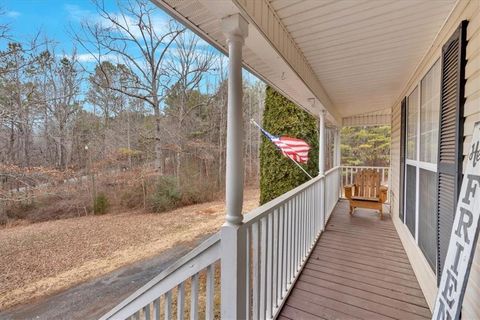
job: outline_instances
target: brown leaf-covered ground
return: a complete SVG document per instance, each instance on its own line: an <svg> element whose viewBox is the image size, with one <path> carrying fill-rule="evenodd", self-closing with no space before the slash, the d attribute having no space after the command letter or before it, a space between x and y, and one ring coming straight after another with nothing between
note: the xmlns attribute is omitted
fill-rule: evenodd
<svg viewBox="0 0 480 320"><path fill-rule="evenodd" d="M217 231L224 221L224 200L190 206L159 214L130 212L100 216L90 216L46 222L0 229L0 310L24 303L31 299L49 295L63 289L110 272L118 268L159 254L177 244L189 242L201 236ZM259 193L257 189L249 189L245 191L244 211L249 211L258 206Z"/></svg>

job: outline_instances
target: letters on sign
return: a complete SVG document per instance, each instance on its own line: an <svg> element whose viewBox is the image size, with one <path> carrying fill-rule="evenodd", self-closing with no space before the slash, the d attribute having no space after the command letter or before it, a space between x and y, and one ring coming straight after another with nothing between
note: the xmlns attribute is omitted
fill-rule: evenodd
<svg viewBox="0 0 480 320"><path fill-rule="evenodd" d="M447 254L439 287L432 319L437 320L442 320L459 319L460 312L477 240L480 212L480 122L476 122L474 129L471 150L468 156L468 161L462 184L448 249Z"/></svg>

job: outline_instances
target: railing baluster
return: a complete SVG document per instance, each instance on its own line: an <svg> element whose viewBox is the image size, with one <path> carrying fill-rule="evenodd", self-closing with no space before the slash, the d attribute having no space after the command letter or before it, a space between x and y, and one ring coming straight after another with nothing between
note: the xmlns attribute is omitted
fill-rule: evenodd
<svg viewBox="0 0 480 320"><path fill-rule="evenodd" d="M288 274L287 283L291 283L292 281L293 275L293 271L294 249L294 220L293 216L294 208L294 203L292 199L289 203L289 215L288 219L289 239L288 248L289 246L288 265Z"/></svg>
<svg viewBox="0 0 480 320"><path fill-rule="evenodd" d="M285 215L284 204L279 208L278 215L278 257L277 261L278 267L277 281L276 306L277 307L282 298L283 287L284 269L284 257L285 253L284 246L284 213Z"/></svg>
<svg viewBox="0 0 480 320"><path fill-rule="evenodd" d="M307 233L307 227L306 223L307 219L307 204L306 197L307 191L304 191L302 195L302 204L303 202L302 209L302 225L301 223L302 229L302 257L301 262L303 262L305 258L306 245Z"/></svg>
<svg viewBox="0 0 480 320"><path fill-rule="evenodd" d="M150 304L149 304L143 308L144 318L146 320L150 320Z"/></svg>
<svg viewBox="0 0 480 320"><path fill-rule="evenodd" d="M272 306L271 304L272 311L272 315L274 309L276 305L276 297L277 283L276 279L278 274L277 269L278 271L278 266L276 262L278 255L278 209L275 209L272 215L272 270L271 268L272 276L271 278L272 282L271 286L272 290L271 296Z"/></svg>
<svg viewBox="0 0 480 320"><path fill-rule="evenodd" d="M198 318L198 307L199 287L199 273L197 273L191 277L191 294L190 319L193 320L197 320Z"/></svg>
<svg viewBox="0 0 480 320"><path fill-rule="evenodd" d="M154 300L153 305L153 310L154 320L160 320L160 298L158 298Z"/></svg>
<svg viewBox="0 0 480 320"><path fill-rule="evenodd" d="M170 289L169 291L165 293L164 307L164 311L165 319L172 319L172 292Z"/></svg>
<svg viewBox="0 0 480 320"><path fill-rule="evenodd" d="M287 287L288 267L288 218L289 202L288 202L284 204L283 223L283 252L282 271L283 269L282 278L282 286L281 297L283 298Z"/></svg>
<svg viewBox="0 0 480 320"><path fill-rule="evenodd" d="M272 302L273 296L272 298L273 288L273 229L274 231L273 224L273 216L274 212L272 211L268 216L268 240L267 247L268 245L267 266L267 318L272 318Z"/></svg>
<svg viewBox="0 0 480 320"><path fill-rule="evenodd" d="M261 224L261 273L260 278L261 282L260 293L261 291L260 298L260 319L266 318L266 313L267 305L266 301L267 297L267 266L268 248L267 244L268 240L268 217L266 217L260 220Z"/></svg>
<svg viewBox="0 0 480 320"><path fill-rule="evenodd" d="M185 298L185 286L184 281L177 286L177 319L179 320L183 320L184 318Z"/></svg>
<svg viewBox="0 0 480 320"><path fill-rule="evenodd" d="M247 319L250 319L250 287L251 281L250 262L251 256L250 258L251 252L251 230L250 226L246 226L246 257L245 261L246 275L246 287L245 294L246 292L245 302L246 300L245 309L246 307L245 313L247 317Z"/></svg>
<svg viewBox="0 0 480 320"><path fill-rule="evenodd" d="M260 307L260 284L261 280L260 275L260 258L261 260L260 251L260 246L259 242L260 236L260 221L253 224L252 227L252 239L253 261L252 266L253 270L252 275L253 273L253 278L252 285L253 289L252 300L252 308L253 306L252 315L252 319L260 319L260 312L259 314Z"/></svg>
<svg viewBox="0 0 480 320"><path fill-rule="evenodd" d="M214 294L215 268L215 264L213 264L207 267L206 284L206 308L205 315L207 320L213 320L214 318L214 307L215 303L214 298Z"/></svg>
<svg viewBox="0 0 480 320"><path fill-rule="evenodd" d="M291 281L292 283L296 275L297 268L298 254L299 254L298 249L298 230L299 226L298 222L299 212L298 200L297 196L295 196L293 202L294 200L294 209L292 213L293 215L293 234L292 238L293 242L293 249L292 270L292 276Z"/></svg>

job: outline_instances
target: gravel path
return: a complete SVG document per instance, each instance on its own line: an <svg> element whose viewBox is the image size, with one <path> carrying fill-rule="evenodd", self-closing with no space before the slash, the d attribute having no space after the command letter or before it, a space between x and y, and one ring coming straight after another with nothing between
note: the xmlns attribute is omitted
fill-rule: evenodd
<svg viewBox="0 0 480 320"><path fill-rule="evenodd" d="M160 256L175 247L172 254L176 257L175 250L180 244L186 246L217 231L224 221L224 201L216 201L182 208L160 214L132 213L110 214L103 216L90 216L0 229L0 294L0 311L9 309L16 305L30 303L65 290L74 286L105 275L127 265L154 257L160 257L157 264L166 262ZM250 189L245 192L244 210L249 211L258 206L258 190Z"/></svg>

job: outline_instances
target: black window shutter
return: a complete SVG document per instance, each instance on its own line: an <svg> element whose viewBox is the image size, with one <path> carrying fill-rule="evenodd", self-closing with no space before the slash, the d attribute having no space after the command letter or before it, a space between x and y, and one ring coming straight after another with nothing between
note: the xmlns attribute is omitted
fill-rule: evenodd
<svg viewBox="0 0 480 320"><path fill-rule="evenodd" d="M406 96L401 103L401 114L400 149L400 168L399 195L398 200L399 198L399 216L402 222L404 220L404 206L405 198L404 200L405 180L405 158L406 136L406 132L407 100Z"/></svg>
<svg viewBox="0 0 480 320"><path fill-rule="evenodd" d="M437 213L437 281L440 281L442 271L448 247L462 176L463 148L463 129L464 119L463 115L465 78L466 52L466 31L467 21L463 21L455 32L443 47L442 52L441 85L438 155L437 192L438 190Z"/></svg>

